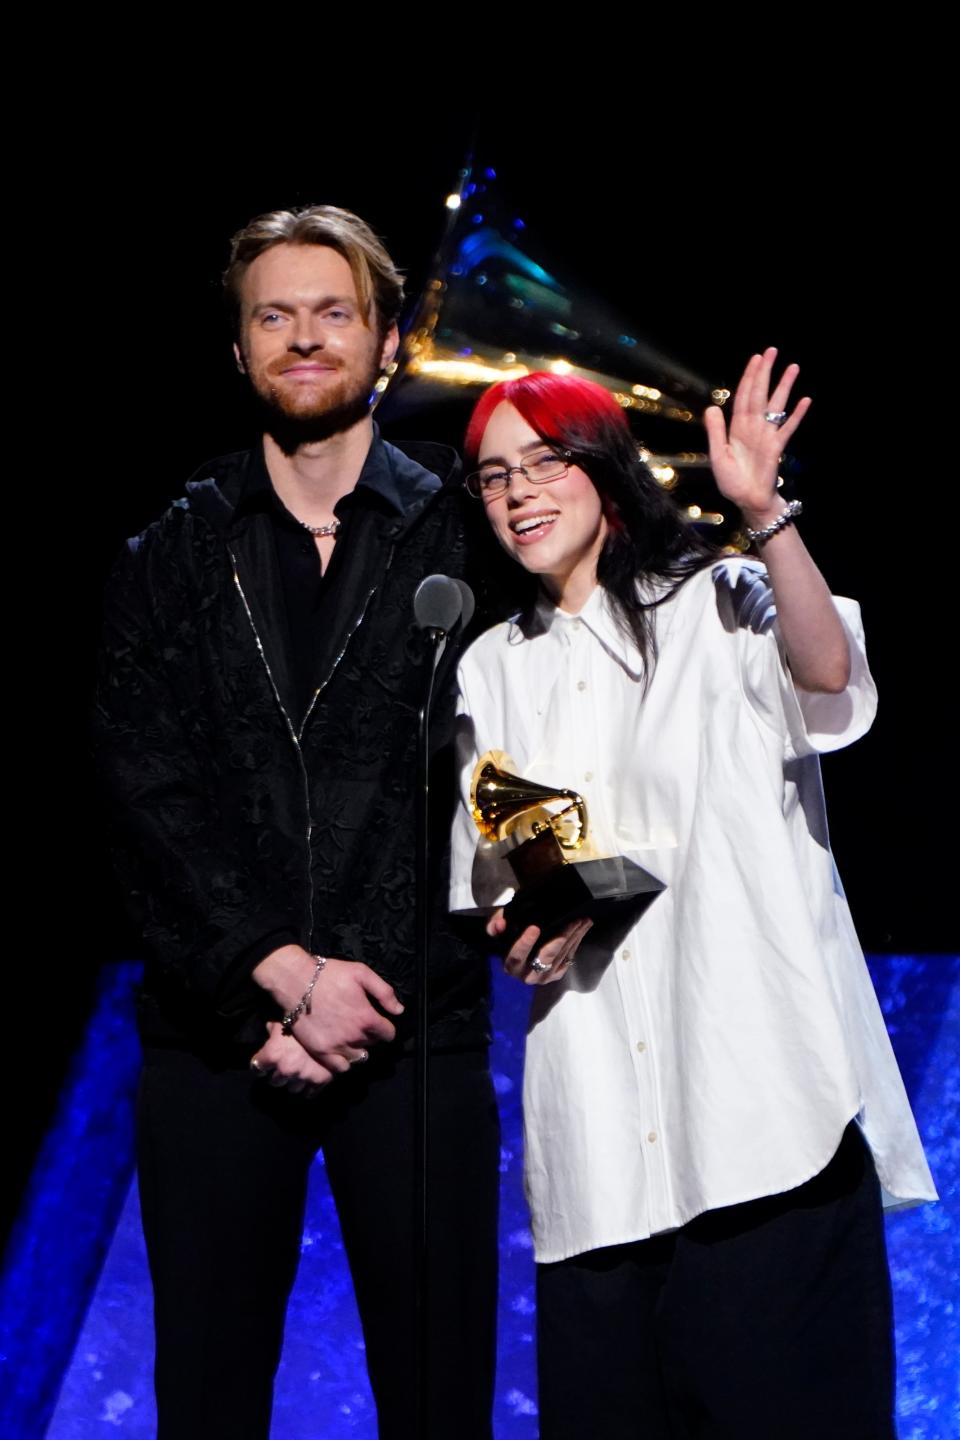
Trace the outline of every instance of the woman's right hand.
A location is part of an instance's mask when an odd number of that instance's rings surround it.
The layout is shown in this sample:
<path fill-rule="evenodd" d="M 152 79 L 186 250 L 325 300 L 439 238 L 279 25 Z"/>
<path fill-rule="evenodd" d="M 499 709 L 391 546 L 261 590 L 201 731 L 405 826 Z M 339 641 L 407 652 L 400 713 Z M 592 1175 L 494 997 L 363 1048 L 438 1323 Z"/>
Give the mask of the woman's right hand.
<path fill-rule="evenodd" d="M 570 922 L 537 949 L 542 932 L 535 926 L 528 926 L 513 943 L 503 960 L 504 971 L 529 985 L 548 984 L 563 979 L 574 960 L 580 944 L 594 923 L 589 919 L 577 919 Z M 495 939 L 508 929 L 502 908 L 494 912 L 486 927 L 487 934 Z"/>

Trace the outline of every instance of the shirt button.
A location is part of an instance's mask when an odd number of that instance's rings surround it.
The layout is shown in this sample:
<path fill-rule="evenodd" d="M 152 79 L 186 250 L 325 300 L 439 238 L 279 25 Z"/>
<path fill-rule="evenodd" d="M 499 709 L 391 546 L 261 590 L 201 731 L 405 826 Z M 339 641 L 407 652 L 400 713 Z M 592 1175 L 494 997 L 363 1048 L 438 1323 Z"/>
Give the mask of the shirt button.
<path fill-rule="evenodd" d="M 588 770 L 584 774 L 584 779 L 589 782 L 594 778 L 594 772 Z"/>
<path fill-rule="evenodd" d="M 584 691 L 587 687 L 587 681 L 582 680 L 577 683 L 577 689 L 580 691 Z"/>
<path fill-rule="evenodd" d="M 636 1048 L 639 1053 L 643 1054 L 647 1048 L 646 1043 L 642 1041 L 637 1041 Z"/>
<path fill-rule="evenodd" d="M 649 1131 L 647 1137 L 648 1143 L 655 1143 L 657 1139 L 657 1132 L 653 1131 Z"/>
<path fill-rule="evenodd" d="M 627 949 L 623 949 L 621 953 L 621 959 L 625 961 L 630 960 L 631 952 Z"/>
<path fill-rule="evenodd" d="M 577 631 L 581 629 L 581 621 L 578 619 L 573 621 L 573 625 L 572 628 Z"/>

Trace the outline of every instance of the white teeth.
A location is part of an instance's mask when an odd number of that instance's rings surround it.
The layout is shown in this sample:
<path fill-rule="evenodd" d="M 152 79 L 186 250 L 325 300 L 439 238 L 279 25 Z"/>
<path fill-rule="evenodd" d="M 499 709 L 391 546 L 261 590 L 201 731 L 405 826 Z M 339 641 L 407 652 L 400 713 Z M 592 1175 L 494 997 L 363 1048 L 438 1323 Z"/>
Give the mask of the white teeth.
<path fill-rule="evenodd" d="M 526 533 L 533 529 L 543 525 L 552 524 L 555 520 L 557 515 L 548 515 L 546 516 L 536 516 L 529 519 L 516 522 L 513 527 L 515 533 L 520 534 Z"/>

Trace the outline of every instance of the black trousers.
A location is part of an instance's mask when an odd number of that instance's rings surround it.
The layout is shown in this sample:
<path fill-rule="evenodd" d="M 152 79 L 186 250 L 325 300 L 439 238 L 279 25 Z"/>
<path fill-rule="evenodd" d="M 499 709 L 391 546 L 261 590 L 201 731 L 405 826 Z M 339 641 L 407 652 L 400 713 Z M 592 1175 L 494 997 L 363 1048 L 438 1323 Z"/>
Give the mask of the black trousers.
<path fill-rule="evenodd" d="M 141 1202 L 155 1301 L 158 1440 L 265 1440 L 269 1433 L 274 1375 L 280 1358 L 285 1312 L 300 1252 L 308 1169 L 322 1146 L 354 1282 L 382 1440 L 414 1438 L 413 1117 L 414 1063 L 381 1049 L 311 1101 L 273 1088 L 235 1066 L 218 1068 L 179 1050 L 151 1050 L 146 1055 L 139 1101 L 139 1173 Z M 431 1058 L 430 1420 L 435 1440 L 490 1440 L 495 1356 L 499 1126 L 486 1052 L 438 1054 Z M 316 1435 L 325 1434 L 325 1415 L 316 1415 Z"/>
<path fill-rule="evenodd" d="M 710 1212 L 672 1233 L 538 1267 L 538 1339 L 541 1440 L 766 1440 L 893 1440 L 894 1377 L 891 1300 L 879 1189 L 872 1158 L 856 1126 L 850 1125 L 833 1160 L 821 1174 L 793 1191 Z"/>

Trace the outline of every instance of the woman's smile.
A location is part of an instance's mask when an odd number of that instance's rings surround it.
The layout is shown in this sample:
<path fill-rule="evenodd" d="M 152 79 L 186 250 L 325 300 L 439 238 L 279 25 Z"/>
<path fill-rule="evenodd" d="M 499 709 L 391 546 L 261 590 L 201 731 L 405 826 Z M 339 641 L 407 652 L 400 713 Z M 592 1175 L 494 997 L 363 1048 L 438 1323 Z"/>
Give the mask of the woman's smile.
<path fill-rule="evenodd" d="M 521 468 L 533 451 L 547 443 L 509 402 L 503 402 L 492 413 L 479 447 L 479 467 L 501 466 L 510 470 L 506 491 L 484 501 L 487 516 L 502 547 L 527 570 L 540 576 L 550 596 L 563 610 L 580 610 L 596 583 L 596 565 L 608 532 L 601 499 L 588 474 L 575 464 L 568 464 L 565 473 L 545 483 L 535 484 Z"/>

